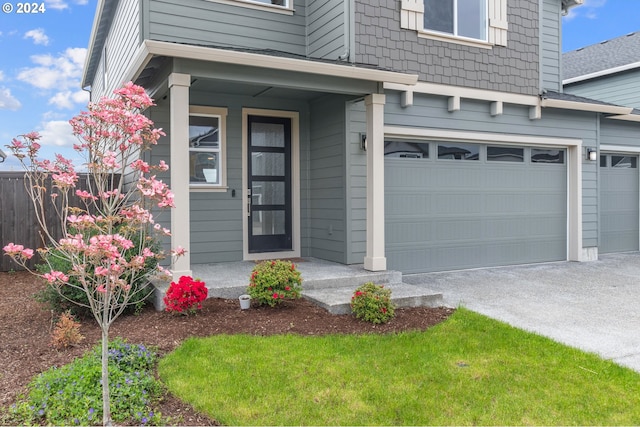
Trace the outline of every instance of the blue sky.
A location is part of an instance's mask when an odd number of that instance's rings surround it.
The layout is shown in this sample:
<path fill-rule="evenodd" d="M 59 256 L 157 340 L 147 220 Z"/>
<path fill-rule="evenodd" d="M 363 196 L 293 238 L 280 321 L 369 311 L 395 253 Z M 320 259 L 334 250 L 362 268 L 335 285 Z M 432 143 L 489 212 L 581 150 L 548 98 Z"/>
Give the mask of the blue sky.
<path fill-rule="evenodd" d="M 18 2 L 13 0 L 0 0 L 3 10 L 0 14 L 0 148 L 9 143 L 14 136 L 35 130 L 42 134 L 43 156 L 50 157 L 57 152 L 73 157 L 73 151 L 69 148 L 75 141 L 67 121 L 84 109 L 88 100 L 88 93 L 79 88 L 97 0 L 44 0 L 44 13 L 17 14 Z M 584 5 L 573 9 L 563 20 L 563 52 L 627 34 L 640 29 L 640 0 L 585 0 Z M 0 170 L 19 170 L 15 159 L 10 158 L 0 165 Z M 9 13 L 5 12 L 8 3 L 14 9 Z"/>

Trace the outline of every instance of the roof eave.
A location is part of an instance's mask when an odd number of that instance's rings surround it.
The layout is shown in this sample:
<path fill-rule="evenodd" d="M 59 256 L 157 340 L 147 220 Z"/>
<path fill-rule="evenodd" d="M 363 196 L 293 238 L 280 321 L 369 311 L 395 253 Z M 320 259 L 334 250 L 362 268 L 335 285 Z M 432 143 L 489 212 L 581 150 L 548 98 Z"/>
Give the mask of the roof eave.
<path fill-rule="evenodd" d="M 620 66 L 598 71 L 596 72 L 583 75 L 563 80 L 561 84 L 566 85 L 571 84 L 593 79 L 621 72 L 632 70 L 640 67 L 640 62 L 635 62 L 633 63 L 627 64 Z"/>
<path fill-rule="evenodd" d="M 153 56 L 164 56 L 176 58 L 189 59 L 283 70 L 320 75 L 348 78 L 371 81 L 386 82 L 408 85 L 416 85 L 419 76 L 415 74 L 407 74 L 389 71 L 313 61 L 302 59 L 274 56 L 215 48 L 149 40 L 145 40 L 136 55 L 134 62 L 127 75 L 131 81 L 136 79 Z"/>
<path fill-rule="evenodd" d="M 625 107 L 621 106 L 597 104 L 572 101 L 548 98 L 541 98 L 541 106 L 547 108 L 553 108 L 601 113 L 620 115 L 628 115 L 633 111 L 633 107 Z"/>

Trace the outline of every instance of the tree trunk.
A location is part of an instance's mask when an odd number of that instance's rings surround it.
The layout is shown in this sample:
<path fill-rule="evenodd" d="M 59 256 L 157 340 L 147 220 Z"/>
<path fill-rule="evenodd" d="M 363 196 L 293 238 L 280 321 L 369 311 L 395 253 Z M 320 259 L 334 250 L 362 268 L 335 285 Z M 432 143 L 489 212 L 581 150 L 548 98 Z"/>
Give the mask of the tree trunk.
<path fill-rule="evenodd" d="M 112 424 L 110 405 L 109 376 L 108 361 L 109 325 L 102 325 L 102 389 L 103 411 L 103 426 L 111 426 Z"/>

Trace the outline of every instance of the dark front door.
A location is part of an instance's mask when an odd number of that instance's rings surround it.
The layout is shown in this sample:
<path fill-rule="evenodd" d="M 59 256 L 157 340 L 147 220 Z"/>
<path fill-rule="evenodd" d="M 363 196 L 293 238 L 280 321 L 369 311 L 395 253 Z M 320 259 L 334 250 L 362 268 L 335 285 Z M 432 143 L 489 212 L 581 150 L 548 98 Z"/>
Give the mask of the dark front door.
<path fill-rule="evenodd" d="M 250 253 L 288 251 L 292 250 L 291 143 L 291 119 L 287 118 L 256 116 L 248 116 L 248 157 L 248 201 L 249 205 L 248 214 L 248 247 Z"/>

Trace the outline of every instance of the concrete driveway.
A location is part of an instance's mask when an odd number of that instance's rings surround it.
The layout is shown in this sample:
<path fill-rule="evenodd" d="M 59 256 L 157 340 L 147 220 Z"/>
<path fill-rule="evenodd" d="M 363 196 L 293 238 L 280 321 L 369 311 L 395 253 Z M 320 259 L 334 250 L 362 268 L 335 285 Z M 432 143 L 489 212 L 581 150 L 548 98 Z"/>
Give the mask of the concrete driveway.
<path fill-rule="evenodd" d="M 627 253 L 623 254 L 600 255 L 600 260 L 592 262 L 564 262 L 452 272 L 409 275 L 403 275 L 403 282 L 424 286 L 443 293 L 445 303 L 451 306 L 462 306 L 522 329 L 535 332 L 571 346 L 594 353 L 640 372 L 640 253 Z"/>

